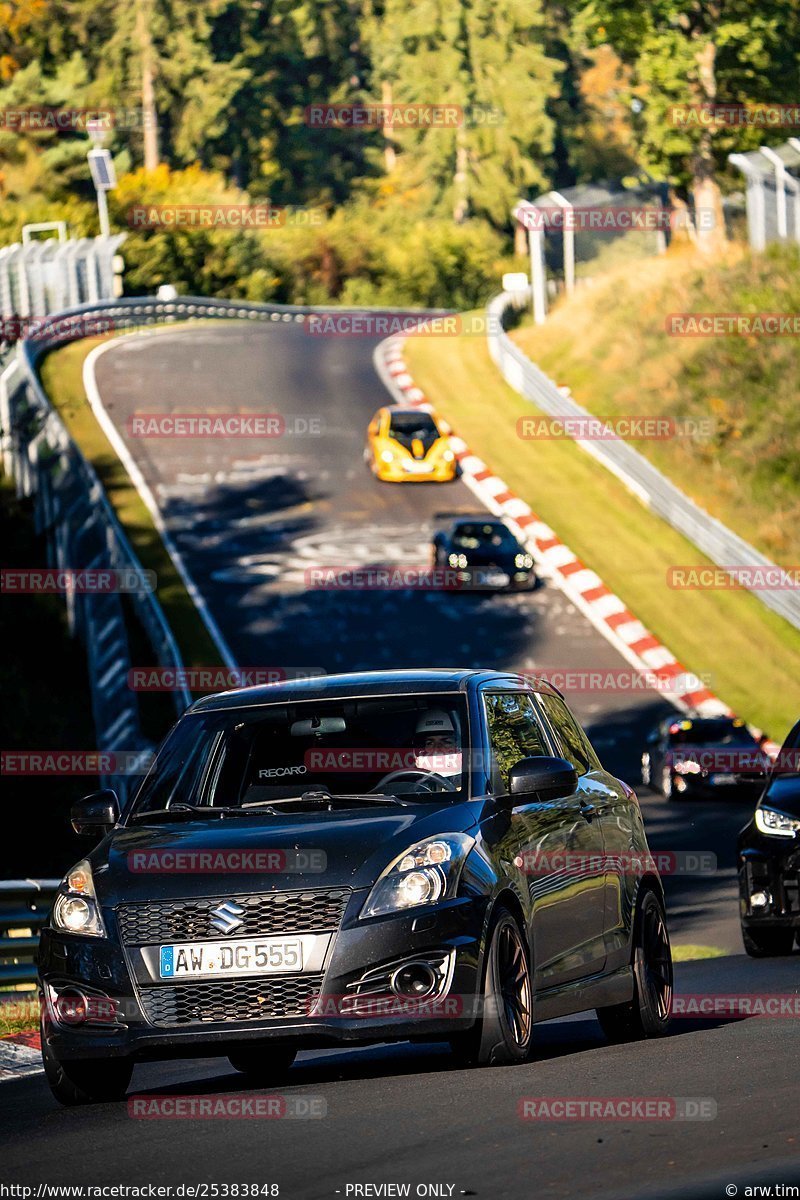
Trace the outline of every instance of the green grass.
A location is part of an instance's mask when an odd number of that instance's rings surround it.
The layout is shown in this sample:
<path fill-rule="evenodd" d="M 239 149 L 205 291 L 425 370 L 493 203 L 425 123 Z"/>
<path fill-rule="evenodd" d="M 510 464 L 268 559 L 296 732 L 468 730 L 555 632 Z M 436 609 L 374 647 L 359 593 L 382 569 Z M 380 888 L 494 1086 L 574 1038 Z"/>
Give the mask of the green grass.
<path fill-rule="evenodd" d="M 800 373 L 800 339 L 797 335 L 685 337 L 668 335 L 664 324 L 669 313 L 800 313 L 800 248 L 776 245 L 766 255 L 748 256 L 734 250 L 712 270 L 691 255 L 678 253 L 626 265 L 598 278 L 595 285 L 559 302 L 544 326 L 519 328 L 511 335 L 529 357 L 560 385 L 568 385 L 577 401 L 596 415 L 655 415 L 711 424 L 710 435 L 635 442 L 635 447 L 705 509 L 781 565 L 800 564 L 800 405 L 796 389 Z"/>
<path fill-rule="evenodd" d="M 725 957 L 729 953 L 722 948 L 696 944 L 679 945 L 671 945 L 672 956 L 673 962 L 684 962 Z"/>
<path fill-rule="evenodd" d="M 546 521 L 571 548 L 692 671 L 709 675 L 711 688 L 737 712 L 779 740 L 787 732 L 800 710 L 800 633 L 745 591 L 676 591 L 665 586 L 669 566 L 705 562 L 694 547 L 636 500 L 613 475 L 601 468 L 572 441 L 520 441 L 516 435 L 516 419 L 536 411 L 503 382 L 487 352 L 484 337 L 408 338 L 404 352 L 412 376 L 461 437 Z"/>
<path fill-rule="evenodd" d="M 8 1036 L 12 1034 L 30 1032 L 39 1029 L 39 1005 L 35 991 L 31 999 L 9 999 L 5 993 L 0 999 L 0 1038 Z"/>
<path fill-rule="evenodd" d="M 178 643 L 185 666 L 220 666 L 220 655 L 187 591 L 151 517 L 126 471 L 96 420 L 84 392 L 82 374 L 84 361 L 91 349 L 109 339 L 98 337 L 72 343 L 49 354 L 41 365 L 41 378 L 48 395 L 83 454 L 94 466 L 111 503 L 144 569 L 155 571 L 157 578 L 157 595 L 168 623 Z"/>

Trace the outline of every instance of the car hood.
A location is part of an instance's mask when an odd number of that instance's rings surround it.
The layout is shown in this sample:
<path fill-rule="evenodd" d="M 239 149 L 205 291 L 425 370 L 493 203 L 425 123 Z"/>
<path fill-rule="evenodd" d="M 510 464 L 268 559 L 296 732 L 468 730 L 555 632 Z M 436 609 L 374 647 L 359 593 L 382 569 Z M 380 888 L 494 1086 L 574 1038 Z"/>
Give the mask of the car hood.
<path fill-rule="evenodd" d="M 110 906 L 125 901 L 296 890 L 301 888 L 370 887 L 388 864 L 419 839 L 449 832 L 468 832 L 475 826 L 479 804 L 451 800 L 447 802 L 430 801 L 407 807 L 360 808 L 334 813 L 307 813 L 277 817 L 236 817 L 146 826 L 140 824 L 114 831 L 89 855 L 100 904 Z"/>
<path fill-rule="evenodd" d="M 778 774 L 772 778 L 760 804 L 778 809 L 794 817 L 800 818 L 800 775 L 792 774 Z"/>

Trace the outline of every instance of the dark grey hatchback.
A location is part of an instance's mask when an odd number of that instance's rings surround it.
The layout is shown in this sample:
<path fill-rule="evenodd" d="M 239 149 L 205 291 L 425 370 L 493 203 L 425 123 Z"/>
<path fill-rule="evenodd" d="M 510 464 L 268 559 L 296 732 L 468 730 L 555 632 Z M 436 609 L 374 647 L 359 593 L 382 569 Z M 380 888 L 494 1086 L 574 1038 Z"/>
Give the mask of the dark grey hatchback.
<path fill-rule="evenodd" d="M 594 1008 L 608 1037 L 621 1040 L 664 1034 L 671 1014 L 672 970 L 662 886 L 648 850 L 638 799 L 627 785 L 607 773 L 559 693 L 548 684 L 498 672 L 429 670 L 341 675 L 225 693 L 196 702 L 170 732 L 137 793 L 120 813 L 113 792 L 87 797 L 72 809 L 74 829 L 101 841 L 65 878 L 42 936 L 39 960 L 44 1068 L 56 1098 L 68 1105 L 123 1095 L 136 1060 L 227 1054 L 235 1069 L 274 1083 L 302 1048 L 391 1040 L 447 1040 L 464 1064 L 523 1062 L 531 1051 L 532 1022 Z"/>

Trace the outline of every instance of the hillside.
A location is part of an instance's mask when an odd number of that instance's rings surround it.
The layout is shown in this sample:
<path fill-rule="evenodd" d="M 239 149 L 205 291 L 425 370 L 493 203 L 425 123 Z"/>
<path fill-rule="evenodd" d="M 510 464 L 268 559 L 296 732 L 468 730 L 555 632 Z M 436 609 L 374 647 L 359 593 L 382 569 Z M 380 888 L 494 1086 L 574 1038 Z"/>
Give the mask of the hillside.
<path fill-rule="evenodd" d="M 523 325 L 511 335 L 530 357 L 560 385 L 569 385 L 576 400 L 596 415 L 655 414 L 711 428 L 710 435 L 683 436 L 661 441 L 639 441 L 634 444 L 695 501 L 783 566 L 800 563 L 800 335 L 670 336 L 665 329 L 670 313 L 763 313 L 800 315 L 800 249 L 773 246 L 765 255 L 753 257 L 732 251 L 728 260 L 712 271 L 694 257 L 679 253 L 622 267 L 557 305 L 544 326 Z"/>

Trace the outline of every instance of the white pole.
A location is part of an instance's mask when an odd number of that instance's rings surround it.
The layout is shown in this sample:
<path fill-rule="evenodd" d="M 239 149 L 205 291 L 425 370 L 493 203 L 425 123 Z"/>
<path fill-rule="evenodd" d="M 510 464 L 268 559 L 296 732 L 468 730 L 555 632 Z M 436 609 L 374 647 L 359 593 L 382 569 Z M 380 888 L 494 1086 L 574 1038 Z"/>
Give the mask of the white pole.
<path fill-rule="evenodd" d="M 787 223 L 786 174 L 785 165 L 779 155 L 769 147 L 761 146 L 760 151 L 774 167 L 775 175 L 777 232 L 780 239 L 787 239 Z"/>
<path fill-rule="evenodd" d="M 545 275 L 543 247 L 544 238 L 542 229 L 530 228 L 529 233 L 529 239 L 531 270 L 532 305 L 534 323 L 538 325 L 544 324 L 546 317 Z"/>
<path fill-rule="evenodd" d="M 102 237 L 106 238 L 110 236 L 110 229 L 108 211 L 106 190 L 102 188 L 97 188 L 97 204 L 99 217 L 100 233 Z"/>

